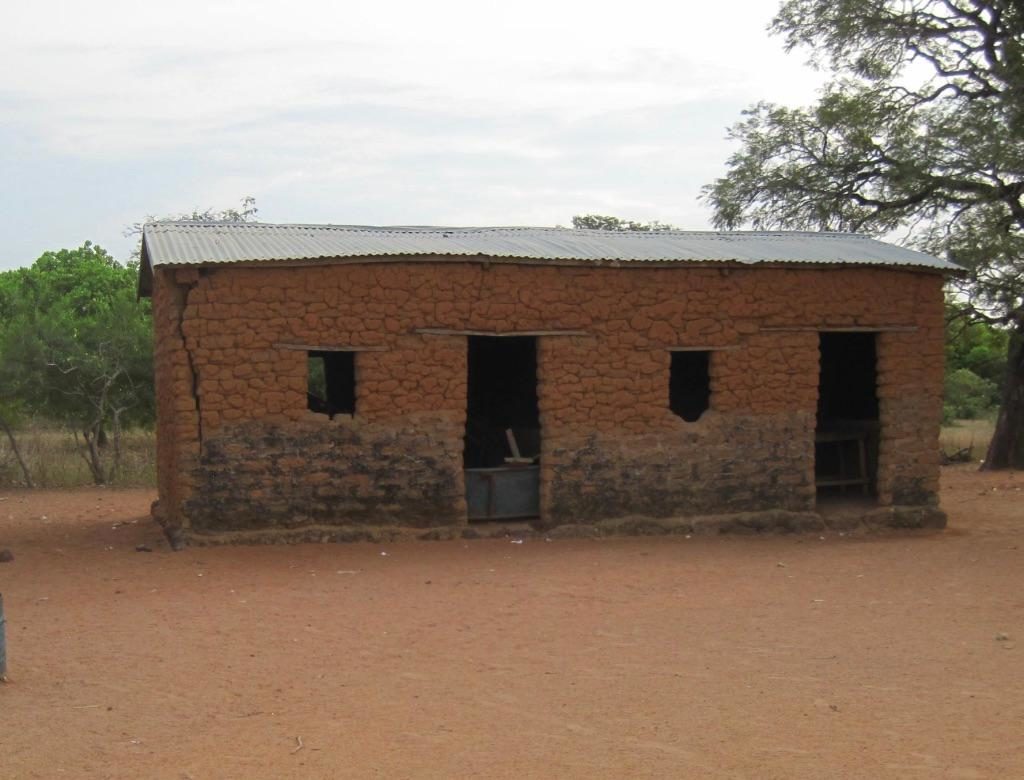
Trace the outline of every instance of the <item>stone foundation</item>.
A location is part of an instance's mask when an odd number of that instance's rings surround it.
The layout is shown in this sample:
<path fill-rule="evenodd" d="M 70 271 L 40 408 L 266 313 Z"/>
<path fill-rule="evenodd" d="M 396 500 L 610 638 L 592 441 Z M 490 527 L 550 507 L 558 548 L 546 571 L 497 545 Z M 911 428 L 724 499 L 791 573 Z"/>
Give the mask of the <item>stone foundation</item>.
<path fill-rule="evenodd" d="M 460 451 L 453 448 L 461 433 L 443 420 L 407 420 L 403 426 L 382 426 L 344 416 L 331 420 L 311 413 L 309 420 L 285 426 L 249 423 L 231 427 L 231 436 L 222 434 L 206 442 L 193 474 L 193 492 L 183 506 L 193 532 L 204 534 L 277 528 L 284 530 L 309 526 L 395 526 L 428 527 L 465 513 Z"/>
<path fill-rule="evenodd" d="M 186 537 L 175 536 L 172 542 L 201 546 L 228 544 L 279 544 L 357 542 L 379 543 L 414 540 L 431 541 L 492 539 L 496 538 L 567 539 L 596 539 L 609 537 L 686 535 L 690 536 L 808 534 L 835 533 L 854 534 L 893 530 L 940 530 L 946 527 L 946 514 L 933 506 L 879 507 L 836 517 L 812 512 L 771 511 L 669 518 L 628 517 L 591 524 L 569 523 L 542 530 L 525 523 L 494 523 L 440 526 L 427 530 L 406 526 L 351 525 L 337 526 L 307 526 L 299 528 L 207 533 L 192 530 Z"/>
<path fill-rule="evenodd" d="M 546 499 L 541 523 L 546 527 L 617 519 L 629 516 L 665 517 L 750 512 L 772 507 L 794 511 L 809 510 L 814 506 L 813 461 L 814 415 L 799 413 L 766 416 L 724 415 L 708 412 L 697 423 L 685 424 L 656 436 L 612 436 L 597 434 L 560 441 L 545 450 Z"/>

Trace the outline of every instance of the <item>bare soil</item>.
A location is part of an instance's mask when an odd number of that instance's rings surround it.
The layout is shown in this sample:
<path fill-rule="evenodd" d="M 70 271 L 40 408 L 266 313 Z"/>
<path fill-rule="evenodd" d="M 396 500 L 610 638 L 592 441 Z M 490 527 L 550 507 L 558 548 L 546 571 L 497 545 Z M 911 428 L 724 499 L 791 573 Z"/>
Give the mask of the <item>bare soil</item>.
<path fill-rule="evenodd" d="M 830 536 L 459 542 L 203 548 L 171 553 L 147 515 L 150 491 L 0 492 L 0 548 L 11 548 L 16 560 L 0 565 L 0 587 L 6 603 L 10 683 L 0 686 L 0 776 L 7 778 L 270 778 L 403 777 L 1004 778 L 1024 775 L 1024 474 L 985 474 L 963 466 L 945 471 L 943 497 L 951 527 L 942 533 Z"/>

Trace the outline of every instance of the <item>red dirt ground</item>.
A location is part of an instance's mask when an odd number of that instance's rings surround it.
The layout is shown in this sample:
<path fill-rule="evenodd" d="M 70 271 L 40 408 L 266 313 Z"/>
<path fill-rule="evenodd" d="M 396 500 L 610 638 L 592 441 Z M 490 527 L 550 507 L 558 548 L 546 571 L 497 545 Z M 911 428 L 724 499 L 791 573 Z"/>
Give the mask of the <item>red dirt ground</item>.
<path fill-rule="evenodd" d="M 293 778 L 381 777 L 1024 778 L 1024 474 L 982 474 L 962 468 L 945 471 L 943 499 L 952 523 L 942 534 L 806 537 L 504 541 L 212 548 L 170 552 L 146 514 L 152 494 L 146 491 L 0 492 L 0 548 L 10 547 L 17 558 L 0 567 L 8 624 L 9 684 L 0 686 L 0 775 L 4 778 Z"/>

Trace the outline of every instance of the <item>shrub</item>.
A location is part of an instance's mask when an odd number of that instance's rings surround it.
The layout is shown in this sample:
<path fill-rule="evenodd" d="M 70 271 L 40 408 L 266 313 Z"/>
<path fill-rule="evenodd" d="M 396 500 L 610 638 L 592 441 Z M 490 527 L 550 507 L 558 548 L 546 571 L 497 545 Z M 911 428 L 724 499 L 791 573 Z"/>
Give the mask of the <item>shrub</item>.
<path fill-rule="evenodd" d="M 999 401 L 997 384 L 981 377 L 969 369 L 961 368 L 947 374 L 945 379 L 944 396 L 944 417 L 956 419 L 976 419 L 997 406 Z"/>

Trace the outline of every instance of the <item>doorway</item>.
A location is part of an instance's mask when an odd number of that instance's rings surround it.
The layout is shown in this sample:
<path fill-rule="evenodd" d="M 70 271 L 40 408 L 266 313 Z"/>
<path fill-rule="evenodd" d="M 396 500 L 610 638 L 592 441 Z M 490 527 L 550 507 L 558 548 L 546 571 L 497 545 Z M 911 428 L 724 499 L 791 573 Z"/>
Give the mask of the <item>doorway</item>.
<path fill-rule="evenodd" d="M 870 497 L 875 495 L 880 424 L 877 390 L 877 334 L 870 332 L 828 332 L 819 334 L 820 362 L 819 392 L 815 438 L 815 484 L 818 498 L 853 496 Z"/>
<path fill-rule="evenodd" d="M 539 462 L 541 438 L 537 390 L 537 345 L 535 336 L 468 336 L 467 418 L 463 458 L 469 521 L 476 521 L 534 518 L 539 516 Z"/>

